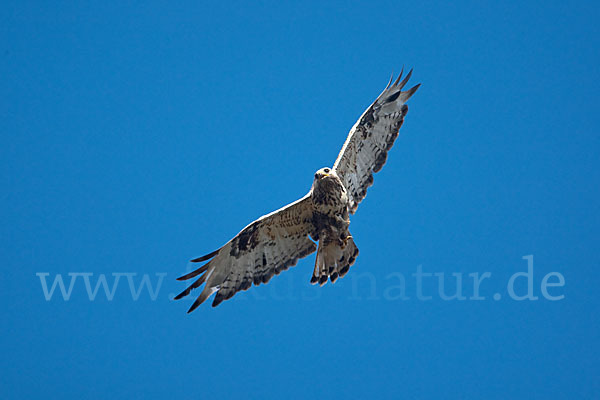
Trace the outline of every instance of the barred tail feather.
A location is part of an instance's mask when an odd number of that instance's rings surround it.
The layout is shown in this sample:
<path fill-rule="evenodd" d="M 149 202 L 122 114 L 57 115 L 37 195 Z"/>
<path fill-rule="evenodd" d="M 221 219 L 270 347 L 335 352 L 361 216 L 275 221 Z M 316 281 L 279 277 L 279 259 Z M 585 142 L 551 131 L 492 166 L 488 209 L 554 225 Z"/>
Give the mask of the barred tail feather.
<path fill-rule="evenodd" d="M 359 250 L 356 245 L 354 241 L 352 236 L 347 237 L 347 243 L 344 249 L 343 254 L 343 258 L 339 260 L 337 264 L 339 268 L 339 277 L 345 276 L 349 269 L 354 263 L 359 253 Z"/>
<path fill-rule="evenodd" d="M 340 243 L 337 240 L 329 242 L 324 239 L 319 242 L 313 275 L 311 279 L 311 284 L 319 283 L 322 287 L 329 279 L 333 284 L 339 277 L 343 277 L 348 271 L 350 267 L 354 263 L 359 251 L 353 240 L 352 236 L 348 236 L 346 240 Z"/>

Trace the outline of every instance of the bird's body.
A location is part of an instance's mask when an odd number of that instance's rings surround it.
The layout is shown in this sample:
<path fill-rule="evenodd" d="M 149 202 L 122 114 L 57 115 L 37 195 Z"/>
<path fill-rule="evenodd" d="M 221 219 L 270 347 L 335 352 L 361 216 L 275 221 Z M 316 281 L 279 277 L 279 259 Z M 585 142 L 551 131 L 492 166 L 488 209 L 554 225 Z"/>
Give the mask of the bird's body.
<path fill-rule="evenodd" d="M 329 168 L 323 168 L 316 173 L 310 195 L 312 206 L 314 232 L 311 236 L 313 240 L 319 240 L 319 245 L 311 284 L 318 282 L 323 285 L 329 277 L 333 283 L 339 275 L 344 276 L 358 253 L 357 249 L 349 232 L 349 201 L 344 184 L 334 171 Z"/>
<path fill-rule="evenodd" d="M 348 211 L 349 203 L 346 189 L 337 175 L 328 168 L 323 168 L 317 172 L 310 192 L 309 192 L 313 209 L 313 222 L 316 235 L 311 235 L 315 241 L 323 237 L 323 233 L 335 232 L 340 237 L 347 236 L 349 223 L 349 215 Z"/>
<path fill-rule="evenodd" d="M 332 283 L 346 274 L 358 255 L 358 250 L 349 231 L 349 215 L 354 213 L 373 181 L 373 174 L 381 169 L 396 138 L 408 109 L 405 103 L 414 93 L 420 84 L 404 92 L 400 91 L 410 77 L 412 70 L 401 83 L 399 77 L 392 85 L 392 80 L 378 98 L 365 112 L 351 130 L 333 167 L 322 168 L 316 172 L 311 189 L 304 197 L 251 223 L 221 248 L 192 262 L 208 261 L 205 265 L 179 278 L 185 280 L 199 276 L 194 283 L 174 298 L 178 299 L 187 295 L 194 289 L 206 283 L 202 291 L 188 312 L 192 311 L 216 291 L 213 307 L 240 291 L 248 289 L 252 284 L 266 283 L 271 277 L 296 264 L 298 260 L 317 250 L 316 258 L 311 283 L 325 284 L 329 278 Z"/>

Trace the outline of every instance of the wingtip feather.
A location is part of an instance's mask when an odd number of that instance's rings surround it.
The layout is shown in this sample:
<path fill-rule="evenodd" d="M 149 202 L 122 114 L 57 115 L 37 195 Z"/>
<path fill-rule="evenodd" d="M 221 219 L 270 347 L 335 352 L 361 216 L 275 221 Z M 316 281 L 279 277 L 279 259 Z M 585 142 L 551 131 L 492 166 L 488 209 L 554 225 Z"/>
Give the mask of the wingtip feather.
<path fill-rule="evenodd" d="M 394 86 L 396 86 L 402 77 L 403 73 L 404 66 L 403 65 L 401 71 L 399 75 L 394 83 Z"/>
<path fill-rule="evenodd" d="M 398 84 L 398 88 L 401 89 L 404 87 L 412 75 L 413 69 L 411 69 L 403 80 Z"/>
<path fill-rule="evenodd" d="M 219 249 L 203 256 L 199 257 L 195 259 L 190 260 L 190 261 L 195 263 L 205 261 L 213 257 L 221 250 Z"/>
<path fill-rule="evenodd" d="M 194 302 L 187 312 L 188 314 L 192 312 L 197 308 L 205 301 L 208 296 L 205 296 L 203 292 Z"/>
<path fill-rule="evenodd" d="M 187 280 L 192 278 L 206 271 L 208 267 L 209 263 L 208 263 L 203 266 L 187 274 L 180 277 L 176 278 L 176 280 L 181 281 Z"/>
<path fill-rule="evenodd" d="M 188 308 L 187 314 L 188 314 L 194 311 L 201 303 L 198 303 L 198 301 L 195 301 L 189 309 Z"/>
<path fill-rule="evenodd" d="M 394 75 L 392 71 L 392 73 L 390 79 L 387 85 L 384 90 L 387 90 L 390 86 L 393 80 Z"/>
<path fill-rule="evenodd" d="M 411 98 L 414 93 L 418 90 L 421 85 L 421 82 L 405 92 L 403 92 L 403 100 L 404 102 Z"/>

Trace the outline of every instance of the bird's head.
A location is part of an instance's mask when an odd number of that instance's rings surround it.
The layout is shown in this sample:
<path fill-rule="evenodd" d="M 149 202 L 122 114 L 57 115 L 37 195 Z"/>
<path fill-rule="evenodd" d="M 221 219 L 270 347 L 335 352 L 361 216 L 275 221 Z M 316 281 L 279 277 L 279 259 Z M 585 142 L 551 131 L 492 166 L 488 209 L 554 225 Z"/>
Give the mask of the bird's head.
<path fill-rule="evenodd" d="M 316 182 L 317 181 L 328 178 L 333 177 L 337 177 L 337 176 L 336 172 L 332 169 L 328 167 L 325 167 L 317 170 L 314 176 Z"/>

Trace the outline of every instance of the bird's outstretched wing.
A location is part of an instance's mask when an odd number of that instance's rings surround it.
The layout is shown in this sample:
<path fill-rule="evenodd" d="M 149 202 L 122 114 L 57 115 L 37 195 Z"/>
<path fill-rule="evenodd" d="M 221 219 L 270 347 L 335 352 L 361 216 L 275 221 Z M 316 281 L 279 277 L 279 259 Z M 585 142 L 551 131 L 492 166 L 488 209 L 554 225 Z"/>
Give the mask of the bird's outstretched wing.
<path fill-rule="evenodd" d="M 272 277 L 296 264 L 298 260 L 316 251 L 316 245 L 308 236 L 313 231 L 312 214 L 312 205 L 309 193 L 304 197 L 251 223 L 221 248 L 205 256 L 192 260 L 192 262 L 208 261 L 205 265 L 177 279 L 184 280 L 198 277 L 195 282 L 174 298 L 179 299 L 187 295 L 194 289 L 206 283 L 202 291 L 188 312 L 193 311 L 212 294 L 217 292 L 212 304 L 213 308 L 239 291 L 246 290 L 253 284 L 267 283 Z"/>
<path fill-rule="evenodd" d="M 419 88 L 419 84 L 406 91 L 401 91 L 412 74 L 412 69 L 401 82 L 402 72 L 392 85 L 393 76 L 384 90 L 370 107 L 363 114 L 350 131 L 333 167 L 347 189 L 350 203 L 349 211 L 353 214 L 366 195 L 366 191 L 373 182 L 373 174 L 379 171 L 385 163 L 387 158 L 387 153 L 393 145 L 408 109 L 405 103 Z"/>

